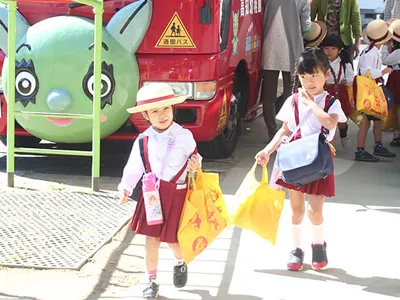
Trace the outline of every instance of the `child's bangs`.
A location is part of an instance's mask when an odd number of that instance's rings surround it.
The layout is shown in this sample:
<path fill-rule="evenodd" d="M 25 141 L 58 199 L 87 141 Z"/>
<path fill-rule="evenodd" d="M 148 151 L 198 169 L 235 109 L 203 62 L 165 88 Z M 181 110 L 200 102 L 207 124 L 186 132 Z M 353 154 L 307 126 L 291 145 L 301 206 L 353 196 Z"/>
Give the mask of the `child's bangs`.
<path fill-rule="evenodd" d="M 305 55 L 300 56 L 298 61 L 297 68 L 297 74 L 302 75 L 307 73 L 308 74 L 313 74 L 318 73 L 319 70 L 323 70 L 323 64 L 316 59 L 312 53 L 308 53 Z"/>

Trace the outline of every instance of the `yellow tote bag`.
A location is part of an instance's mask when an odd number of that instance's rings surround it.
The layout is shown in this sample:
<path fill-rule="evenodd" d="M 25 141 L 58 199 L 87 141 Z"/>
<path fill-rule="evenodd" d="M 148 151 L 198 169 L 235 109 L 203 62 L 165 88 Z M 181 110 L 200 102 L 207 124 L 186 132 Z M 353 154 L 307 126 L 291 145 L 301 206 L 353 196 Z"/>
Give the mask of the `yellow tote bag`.
<path fill-rule="evenodd" d="M 389 112 L 388 116 L 383 120 L 382 130 L 396 129 L 396 107 L 394 107 L 390 109 Z"/>
<path fill-rule="evenodd" d="M 276 241 L 277 231 L 278 231 L 279 221 L 283 207 L 285 196 L 285 192 L 271 189 L 268 184 L 268 176 L 267 169 L 265 165 L 262 166 L 262 182 L 257 182 L 255 175 L 257 164 L 254 165 L 245 178 L 238 190 L 236 196 L 244 200 L 238 208 L 232 220 L 234 225 L 250 230 L 254 232 L 274 245 Z"/>
<path fill-rule="evenodd" d="M 199 169 L 195 180 L 192 173 L 189 174 L 189 182 L 191 186 L 188 191 L 181 217 L 178 233 L 178 240 L 186 263 L 190 262 L 206 248 L 223 230 L 227 224 L 227 212 L 225 203 L 223 197 L 222 191 L 219 184 L 219 175 L 216 173 L 204 173 Z"/>
<path fill-rule="evenodd" d="M 385 118 L 388 114 L 388 108 L 386 99 L 382 89 L 378 86 L 376 82 L 371 77 L 370 72 L 368 69 L 366 76 L 357 76 L 355 77 L 353 86 L 355 91 L 356 104 L 356 108 L 358 112 L 377 117 L 377 118 L 381 119 Z"/>

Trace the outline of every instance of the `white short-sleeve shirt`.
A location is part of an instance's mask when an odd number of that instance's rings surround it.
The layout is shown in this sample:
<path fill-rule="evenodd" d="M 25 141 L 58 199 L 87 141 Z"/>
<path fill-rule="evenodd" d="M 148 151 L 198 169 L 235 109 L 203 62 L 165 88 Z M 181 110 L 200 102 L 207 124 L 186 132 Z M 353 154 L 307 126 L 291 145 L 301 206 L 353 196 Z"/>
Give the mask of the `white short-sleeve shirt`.
<path fill-rule="evenodd" d="M 294 131 L 297 125 L 296 125 L 293 101 L 293 95 L 287 99 L 279 112 L 276 117 L 279 121 L 287 122 L 289 130 L 292 132 Z M 301 127 L 301 133 L 302 137 L 311 135 L 316 133 L 321 132 L 321 125 L 319 121 L 314 114 L 311 113 Z M 328 110 L 328 114 L 335 114 L 339 115 L 339 122 L 346 122 L 347 118 L 344 113 L 341 107 L 340 101 L 337 99 Z M 325 101 L 327 97 L 327 92 L 322 92 L 324 93 L 314 96 L 314 100 L 322 110 L 325 108 Z M 299 121 L 301 122 L 302 118 L 305 116 L 309 109 L 299 98 L 298 104 L 299 114 Z M 330 130 L 326 140 L 331 141 L 335 134 L 336 128 L 334 130 Z M 327 100 L 330 101 L 329 97 Z"/>
<path fill-rule="evenodd" d="M 196 148 L 196 144 L 192 132 L 175 123 L 174 123 L 167 130 L 161 133 L 157 132 L 152 126 L 142 133 L 148 137 L 148 155 L 151 168 L 158 178 L 160 178 L 162 163 L 167 152 L 168 143 L 172 135 L 174 138 L 174 144 L 170 151 L 166 160 L 166 165 L 163 173 L 161 179 L 165 181 L 171 181 L 187 162 L 189 158 Z M 117 190 L 124 191 L 131 193 L 145 172 L 145 170 L 140 153 L 139 143 L 137 139 L 133 145 L 131 153 L 127 163 L 124 169 L 122 178 Z M 187 173 L 185 171 L 176 183 L 181 184 L 185 183 Z M 202 158 L 198 153 L 200 163 Z"/>

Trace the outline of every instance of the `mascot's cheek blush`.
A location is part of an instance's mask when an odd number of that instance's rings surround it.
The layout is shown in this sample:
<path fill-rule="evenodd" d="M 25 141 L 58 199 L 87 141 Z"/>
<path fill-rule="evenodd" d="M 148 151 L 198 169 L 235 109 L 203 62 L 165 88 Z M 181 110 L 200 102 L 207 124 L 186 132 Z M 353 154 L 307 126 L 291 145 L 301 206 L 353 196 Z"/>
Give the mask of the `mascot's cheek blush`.
<path fill-rule="evenodd" d="M 46 119 L 51 122 L 55 125 L 59 127 L 65 127 L 71 124 L 72 121 L 76 119 L 74 118 L 55 118 L 47 117 Z"/>
<path fill-rule="evenodd" d="M 59 127 L 65 127 L 71 124 L 72 121 L 76 119 L 74 118 L 55 118 L 47 117 L 46 119 L 55 125 Z M 107 116 L 102 114 L 100 118 L 101 123 L 103 123 L 107 121 Z M 28 118 L 27 116 L 26 118 Z"/>

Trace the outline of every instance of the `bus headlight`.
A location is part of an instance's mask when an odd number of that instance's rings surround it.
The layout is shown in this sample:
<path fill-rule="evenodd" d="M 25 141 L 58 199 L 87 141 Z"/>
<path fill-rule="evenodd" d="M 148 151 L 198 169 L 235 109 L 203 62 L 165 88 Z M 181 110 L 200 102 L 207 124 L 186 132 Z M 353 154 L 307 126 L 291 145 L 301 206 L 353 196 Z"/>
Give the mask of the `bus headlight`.
<path fill-rule="evenodd" d="M 176 96 L 181 96 L 188 95 L 187 100 L 208 100 L 213 98 L 216 92 L 216 81 L 212 81 L 208 82 L 165 82 L 171 86 Z M 142 85 L 147 85 L 154 82 L 150 81 L 144 81 Z"/>

